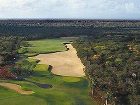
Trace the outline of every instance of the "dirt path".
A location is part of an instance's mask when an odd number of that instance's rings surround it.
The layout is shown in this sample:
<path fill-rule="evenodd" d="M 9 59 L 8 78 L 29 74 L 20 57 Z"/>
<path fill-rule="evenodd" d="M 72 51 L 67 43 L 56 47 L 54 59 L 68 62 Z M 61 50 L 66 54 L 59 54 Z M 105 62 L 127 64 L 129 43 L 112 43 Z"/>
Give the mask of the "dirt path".
<path fill-rule="evenodd" d="M 26 91 L 22 90 L 20 85 L 9 83 L 0 83 L 0 86 L 13 90 L 21 94 L 29 95 L 34 93 L 32 92 L 34 91 Z"/>
<path fill-rule="evenodd" d="M 81 77 L 85 76 L 84 71 L 84 65 L 82 64 L 80 59 L 78 58 L 77 53 L 74 47 L 70 44 L 66 44 L 67 48 L 69 48 L 69 50 L 67 51 L 54 53 L 48 54 L 41 54 L 35 57 L 34 58 L 34 59 L 38 59 L 40 60 L 40 64 L 48 64 L 53 66 L 52 73 L 57 74 L 55 75 L 70 76 L 77 77 Z"/>

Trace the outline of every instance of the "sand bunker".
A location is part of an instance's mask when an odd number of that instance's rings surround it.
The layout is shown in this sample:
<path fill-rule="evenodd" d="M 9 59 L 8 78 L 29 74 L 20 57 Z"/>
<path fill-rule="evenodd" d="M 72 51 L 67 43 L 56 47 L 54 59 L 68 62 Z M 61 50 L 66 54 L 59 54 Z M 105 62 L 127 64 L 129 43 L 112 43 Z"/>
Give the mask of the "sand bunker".
<path fill-rule="evenodd" d="M 77 53 L 74 47 L 70 44 L 66 44 L 66 45 L 69 50 L 67 51 L 54 53 L 46 54 L 41 54 L 32 58 L 37 59 L 41 61 L 38 63 L 43 64 L 48 64 L 53 66 L 52 73 L 57 74 L 55 75 L 70 76 L 77 77 L 81 77 L 85 76 L 84 69 L 85 68 L 83 64 L 82 64 L 80 59 L 78 58 Z"/>
<path fill-rule="evenodd" d="M 21 94 L 28 95 L 35 93 L 32 91 L 26 91 L 22 90 L 20 85 L 9 83 L 0 83 L 0 86 L 2 86 L 9 89 L 13 90 Z"/>

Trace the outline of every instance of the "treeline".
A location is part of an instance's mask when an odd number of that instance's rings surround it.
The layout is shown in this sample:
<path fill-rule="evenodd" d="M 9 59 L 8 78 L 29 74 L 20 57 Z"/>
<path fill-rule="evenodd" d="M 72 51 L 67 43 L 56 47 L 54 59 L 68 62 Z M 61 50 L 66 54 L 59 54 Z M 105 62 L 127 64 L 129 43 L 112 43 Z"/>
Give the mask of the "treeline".
<path fill-rule="evenodd" d="M 2 20 L 0 22 L 0 35 L 3 36 L 7 35 L 7 36 L 11 35 L 15 36 L 23 36 L 29 39 L 48 38 L 66 37 L 77 36 L 82 36 L 87 35 L 85 36 L 103 35 L 140 35 L 140 22 L 138 21 L 114 21 L 96 20 Z"/>
<path fill-rule="evenodd" d="M 40 20 L 42 19 L 38 20 L 37 19 L 35 20 L 24 20 L 20 19 L 22 20 L 0 20 L 0 23 L 3 25 L 21 26 L 55 26 L 59 27 L 72 26 L 80 27 L 78 26 L 82 27 L 86 26 L 99 27 L 134 27 L 132 28 L 137 27 L 139 27 L 140 25 L 140 21 L 138 20 L 83 20 L 85 19 L 81 20 L 66 20 L 56 19 L 44 20 L 46 19 L 42 20 L 44 19 Z"/>
<path fill-rule="evenodd" d="M 101 36 L 103 37 L 97 37 L 91 38 L 93 37 L 87 38 L 82 38 L 78 40 L 73 43 L 74 47 L 77 49 L 78 55 L 81 59 L 83 63 L 86 67 L 85 69 L 85 73 L 89 81 L 91 90 L 90 92 L 92 97 L 98 101 L 101 105 L 105 104 L 116 105 L 139 105 L 140 103 L 140 42 L 134 39 L 136 39 L 137 38 L 121 37 L 116 37 L 116 36 L 109 38 L 105 36 L 106 37 Z"/>

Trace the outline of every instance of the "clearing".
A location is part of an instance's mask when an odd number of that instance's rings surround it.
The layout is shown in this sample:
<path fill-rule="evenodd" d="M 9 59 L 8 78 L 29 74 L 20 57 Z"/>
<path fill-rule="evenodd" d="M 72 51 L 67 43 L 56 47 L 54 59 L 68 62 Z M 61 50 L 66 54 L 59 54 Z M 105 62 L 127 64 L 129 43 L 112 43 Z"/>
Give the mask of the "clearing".
<path fill-rule="evenodd" d="M 44 40 L 40 40 L 28 41 L 28 43 L 32 46 L 28 47 L 27 46 L 27 51 L 30 53 L 37 53 L 41 54 L 55 52 L 65 51 L 66 50 L 63 44 L 64 40 L 60 39 L 42 39 Z"/>

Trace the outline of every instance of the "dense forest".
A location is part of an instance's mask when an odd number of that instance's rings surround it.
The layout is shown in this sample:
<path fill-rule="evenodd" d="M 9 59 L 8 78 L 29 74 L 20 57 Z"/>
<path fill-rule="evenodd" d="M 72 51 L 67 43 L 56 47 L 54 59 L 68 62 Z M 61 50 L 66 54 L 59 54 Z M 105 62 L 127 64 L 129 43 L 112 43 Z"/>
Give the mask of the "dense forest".
<path fill-rule="evenodd" d="M 86 38 L 82 38 L 78 40 L 73 43 L 74 47 L 77 49 L 78 55 L 81 59 L 84 65 L 86 66 L 85 71 L 87 77 L 90 83 L 91 91 L 91 96 L 95 99 L 102 103 L 107 103 L 113 105 L 139 105 L 140 103 L 140 51 L 140 45 L 139 41 L 135 40 L 136 38 L 131 39 L 133 38 L 126 37 L 126 38 L 122 37 L 118 37 L 116 36 L 109 38 L 105 36 L 106 37 Z"/>
<path fill-rule="evenodd" d="M 0 47 L 0 66 L 3 66 L 9 64 L 15 60 L 16 60 L 17 56 L 18 57 L 17 53 L 18 55 L 17 51 L 20 47 L 21 41 L 24 39 L 21 37 L 15 37 L 12 36 L 8 37 L 0 37 L 0 44 L 1 42 Z"/>
<path fill-rule="evenodd" d="M 105 35 L 139 35 L 140 31 L 140 21 L 124 20 L 0 20 L 0 35 L 3 36 L 7 35 L 8 36 L 10 35 L 23 36 L 27 38 L 33 39 L 34 38 L 54 38 L 58 37 L 83 36 Z"/>

